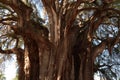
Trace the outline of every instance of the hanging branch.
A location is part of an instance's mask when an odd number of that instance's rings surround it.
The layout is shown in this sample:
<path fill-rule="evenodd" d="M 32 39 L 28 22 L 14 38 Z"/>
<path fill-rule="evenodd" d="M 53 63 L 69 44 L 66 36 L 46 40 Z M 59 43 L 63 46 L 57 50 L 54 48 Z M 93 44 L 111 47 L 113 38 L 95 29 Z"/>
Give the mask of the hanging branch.
<path fill-rule="evenodd" d="M 3 54 L 17 54 L 19 52 L 24 52 L 24 50 L 20 48 L 15 48 L 7 50 L 3 50 L 0 46 L 0 53 Z"/>

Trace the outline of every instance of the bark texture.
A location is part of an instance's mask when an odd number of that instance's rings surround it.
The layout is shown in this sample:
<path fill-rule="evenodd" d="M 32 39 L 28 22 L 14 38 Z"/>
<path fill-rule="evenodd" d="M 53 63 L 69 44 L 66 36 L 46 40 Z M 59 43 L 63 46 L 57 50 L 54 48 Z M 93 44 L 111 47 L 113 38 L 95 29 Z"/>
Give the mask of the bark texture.
<path fill-rule="evenodd" d="M 24 48 L 23 52 L 19 52 L 19 49 L 15 49 L 20 53 L 16 53 L 19 66 L 19 80 L 93 80 L 94 70 L 94 61 L 97 56 L 102 53 L 102 52 L 108 45 L 108 43 L 112 42 L 114 39 L 114 43 L 110 45 L 110 48 L 112 48 L 114 44 L 118 42 L 119 36 L 113 39 L 108 39 L 102 40 L 102 41 L 99 45 L 93 46 L 92 41 L 93 40 L 95 35 L 94 34 L 98 28 L 100 24 L 102 24 L 104 18 L 107 17 L 107 13 L 110 11 L 113 11 L 120 15 L 120 12 L 117 10 L 109 8 L 103 7 L 99 9 L 98 7 L 85 7 L 80 8 L 80 5 L 88 3 L 93 3 L 91 2 L 82 0 L 78 0 L 70 3 L 68 0 L 61 0 L 61 2 L 58 1 L 60 0 L 41 0 L 46 11 L 48 15 L 49 24 L 50 30 L 49 30 L 44 26 L 32 19 L 31 18 L 32 9 L 33 8 L 29 7 L 20 0 L 11 0 L 3 1 L 5 0 L 0 0 L 1 3 L 8 6 L 14 10 L 16 12 L 17 16 L 15 19 L 11 18 L 11 20 L 16 21 L 15 25 L 8 24 L 17 36 L 19 35 L 23 38 L 24 44 Z M 93 10 L 93 14 L 88 21 L 81 21 L 81 25 L 75 24 L 76 19 L 79 13 L 83 13 L 85 11 L 91 11 L 89 10 Z M 4 50 L 0 49 L 1 54 L 2 53 L 10 53 L 14 52 L 13 49 L 9 50 Z M 0 22 L 3 23 L 2 19 Z M 27 61 L 24 60 L 29 60 Z"/>

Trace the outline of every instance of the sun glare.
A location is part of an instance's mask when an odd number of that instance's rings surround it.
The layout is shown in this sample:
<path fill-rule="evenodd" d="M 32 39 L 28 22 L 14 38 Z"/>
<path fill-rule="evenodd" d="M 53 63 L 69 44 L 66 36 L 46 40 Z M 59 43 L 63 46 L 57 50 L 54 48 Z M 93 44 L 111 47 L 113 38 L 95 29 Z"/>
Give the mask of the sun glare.
<path fill-rule="evenodd" d="M 94 80 L 100 80 L 100 77 L 98 75 L 94 75 Z"/>
<path fill-rule="evenodd" d="M 11 61 L 6 63 L 5 74 L 4 72 L 6 79 L 7 80 L 13 80 L 14 77 L 15 79 L 16 75 L 16 70 L 17 72 L 16 64 L 15 60 Z"/>

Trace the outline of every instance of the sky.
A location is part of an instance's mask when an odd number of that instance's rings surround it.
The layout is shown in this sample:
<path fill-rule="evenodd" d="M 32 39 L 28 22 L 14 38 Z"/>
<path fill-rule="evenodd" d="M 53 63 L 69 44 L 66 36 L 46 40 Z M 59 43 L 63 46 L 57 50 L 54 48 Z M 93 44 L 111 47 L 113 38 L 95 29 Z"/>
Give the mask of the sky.
<path fill-rule="evenodd" d="M 5 70 L 4 75 L 5 73 L 6 80 L 14 80 L 12 79 L 16 77 L 17 66 L 16 68 L 16 56 L 13 56 L 13 60 L 9 61 L 6 61 L 5 66 Z"/>

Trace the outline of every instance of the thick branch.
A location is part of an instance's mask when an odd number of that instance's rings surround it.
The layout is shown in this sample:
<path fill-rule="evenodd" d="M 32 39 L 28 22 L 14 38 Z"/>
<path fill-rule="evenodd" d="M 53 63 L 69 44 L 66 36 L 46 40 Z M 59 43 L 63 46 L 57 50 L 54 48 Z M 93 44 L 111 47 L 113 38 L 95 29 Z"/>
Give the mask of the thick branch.
<path fill-rule="evenodd" d="M 101 53 L 102 53 L 106 46 L 106 41 L 101 42 L 97 47 L 96 45 L 93 49 L 93 55 L 92 60 L 94 61 L 97 56 Z"/>
<path fill-rule="evenodd" d="M 55 6 L 55 1 L 50 0 L 49 2 L 48 0 L 42 0 L 43 4 L 47 12 L 49 13 L 49 12 L 52 12 L 52 8 L 55 11 L 56 14 L 56 6 Z M 52 3 L 50 4 L 50 3 Z M 51 5 L 52 4 L 52 5 Z"/>
<path fill-rule="evenodd" d="M 20 48 L 15 48 L 7 50 L 3 50 L 0 46 L 0 53 L 3 54 L 18 54 L 22 52 L 23 54 L 24 50 Z"/>
<path fill-rule="evenodd" d="M 17 14 L 19 19 L 18 21 L 18 25 L 22 27 L 24 26 L 23 23 L 24 25 L 24 20 L 29 21 L 30 19 L 30 15 L 32 11 L 32 9 L 26 5 L 20 0 L 10 0 L 8 1 L 0 0 L 0 2 L 11 7 Z"/>
<path fill-rule="evenodd" d="M 115 44 L 119 42 L 119 33 L 118 36 L 116 38 L 110 39 L 109 38 L 106 40 L 102 41 L 99 45 L 94 47 L 93 50 L 93 59 L 92 57 L 93 61 L 94 61 L 97 56 L 101 53 L 103 52 L 103 51 L 106 47 L 107 46 L 108 46 L 108 50 L 110 50 L 111 52 L 111 50 L 114 46 Z"/>
<path fill-rule="evenodd" d="M 1 47 L 0 49 L 0 53 L 3 54 L 12 54 L 13 53 L 12 49 L 10 50 L 3 50 Z"/>

